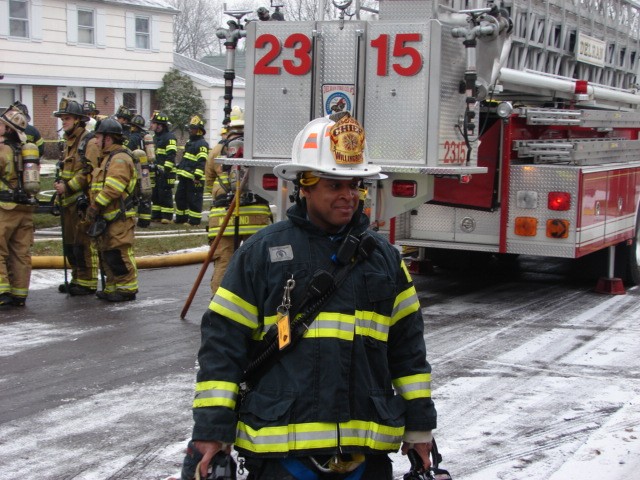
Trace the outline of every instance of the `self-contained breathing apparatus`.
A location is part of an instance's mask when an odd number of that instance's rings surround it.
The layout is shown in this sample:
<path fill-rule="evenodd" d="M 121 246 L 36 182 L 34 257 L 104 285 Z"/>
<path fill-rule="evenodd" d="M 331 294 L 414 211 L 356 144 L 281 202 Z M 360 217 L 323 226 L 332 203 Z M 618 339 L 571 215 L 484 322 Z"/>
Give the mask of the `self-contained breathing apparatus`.
<path fill-rule="evenodd" d="M 139 199 L 136 194 L 140 180 L 139 178 L 134 189 L 126 199 L 120 198 L 120 208 L 117 214 L 110 220 L 105 219 L 103 215 L 98 214 L 90 225 L 87 231 L 87 235 L 93 238 L 99 237 L 101 235 L 107 230 L 108 225 L 120 219 L 129 210 L 138 204 Z M 111 152 L 105 164 L 104 170 L 104 174 L 106 177 L 112 157 L 119 153 L 126 153 L 131 158 L 135 165 L 137 161 L 134 155 L 127 149 L 123 147 L 122 149 Z M 88 206 L 88 202 L 85 208 L 85 212 Z M 147 179 L 148 177 L 148 169 L 147 171 Z"/>
<path fill-rule="evenodd" d="M 10 144 L 13 151 L 14 163 L 17 176 L 17 184 L 16 188 L 12 188 L 6 180 L 2 179 L 9 189 L 0 191 L 0 201 L 11 202 L 24 205 L 37 206 L 39 201 L 34 197 L 40 192 L 40 163 L 39 152 L 36 145 L 32 143 L 25 143 L 21 145 Z"/>
<path fill-rule="evenodd" d="M 228 208 L 233 200 L 235 195 L 236 186 L 241 180 L 241 178 L 236 178 L 242 174 L 236 175 L 236 171 L 229 165 L 222 165 L 222 171 L 224 175 L 218 176 L 218 182 L 224 193 L 217 195 L 213 201 L 213 206 Z M 223 141 L 222 153 L 228 158 L 242 158 L 244 149 L 244 138 L 241 133 L 234 133 L 237 135 Z M 255 194 L 245 187 L 240 195 L 240 207 L 255 204 L 268 204 L 268 201 L 256 194 Z M 234 134 L 233 130 L 230 135 Z"/>

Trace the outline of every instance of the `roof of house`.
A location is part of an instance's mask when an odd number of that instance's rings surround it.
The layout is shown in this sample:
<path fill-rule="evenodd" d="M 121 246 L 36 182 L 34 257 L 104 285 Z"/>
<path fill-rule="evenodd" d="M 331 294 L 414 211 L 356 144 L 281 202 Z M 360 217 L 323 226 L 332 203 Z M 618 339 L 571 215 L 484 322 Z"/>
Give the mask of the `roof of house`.
<path fill-rule="evenodd" d="M 178 53 L 174 53 L 174 66 L 181 72 L 190 76 L 201 83 L 208 86 L 224 86 L 225 82 L 224 75 L 224 69 L 217 68 L 208 64 L 195 60 Z M 243 77 L 236 76 L 234 80 L 234 85 L 239 86 L 245 86 L 245 81 Z"/>
<path fill-rule="evenodd" d="M 226 53 L 221 55 L 210 55 L 204 56 L 200 61 L 212 66 L 223 70 L 226 69 L 226 61 L 227 63 Z M 239 72 L 242 77 L 244 74 L 246 66 L 246 52 L 242 50 L 235 49 L 235 65 L 234 65 L 236 76 Z"/>
<path fill-rule="evenodd" d="M 102 0 L 103 3 L 112 4 L 116 4 L 134 6 L 140 7 L 146 9 L 150 9 L 166 11 L 168 13 L 178 14 L 180 11 L 173 6 L 167 1 L 163 0 Z"/>

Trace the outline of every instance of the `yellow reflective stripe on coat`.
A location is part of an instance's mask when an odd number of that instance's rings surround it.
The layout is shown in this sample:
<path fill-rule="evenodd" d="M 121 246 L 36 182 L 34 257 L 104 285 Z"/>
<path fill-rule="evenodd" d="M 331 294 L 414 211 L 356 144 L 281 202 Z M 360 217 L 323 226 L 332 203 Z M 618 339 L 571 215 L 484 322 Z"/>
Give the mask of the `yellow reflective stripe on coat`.
<path fill-rule="evenodd" d="M 254 329 L 258 328 L 258 309 L 238 296 L 220 286 L 216 292 L 216 294 L 209 305 L 209 309 L 234 321 L 249 328 Z"/>
<path fill-rule="evenodd" d="M 68 206 L 76 203 L 78 197 L 82 195 L 83 191 L 78 191 L 70 195 L 66 194 L 62 198 L 62 199 L 61 203 L 63 207 L 68 207 Z"/>
<path fill-rule="evenodd" d="M 193 408 L 210 407 L 227 407 L 233 409 L 236 407 L 236 400 L 239 389 L 238 385 L 232 382 L 216 381 L 206 381 L 204 382 L 197 382 L 195 388 L 195 396 L 193 404 Z"/>
<path fill-rule="evenodd" d="M 419 310 L 420 306 L 415 288 L 413 285 L 399 293 L 395 299 L 394 306 L 391 318 L 392 318 L 391 325 L 393 325 L 401 319 Z"/>
<path fill-rule="evenodd" d="M 267 427 L 256 430 L 242 422 L 238 422 L 235 445 L 250 452 L 259 453 L 285 453 L 291 451 L 301 450 L 335 448 L 342 446 L 369 448 L 381 451 L 396 451 L 399 447 L 405 427 L 391 427 L 368 421 L 353 420 L 337 424 L 331 423 L 312 423 L 292 424 L 274 427 Z"/>
<path fill-rule="evenodd" d="M 396 390 L 404 399 L 409 400 L 420 398 L 431 398 L 431 373 L 422 373 L 414 375 L 393 379 L 392 382 Z"/>

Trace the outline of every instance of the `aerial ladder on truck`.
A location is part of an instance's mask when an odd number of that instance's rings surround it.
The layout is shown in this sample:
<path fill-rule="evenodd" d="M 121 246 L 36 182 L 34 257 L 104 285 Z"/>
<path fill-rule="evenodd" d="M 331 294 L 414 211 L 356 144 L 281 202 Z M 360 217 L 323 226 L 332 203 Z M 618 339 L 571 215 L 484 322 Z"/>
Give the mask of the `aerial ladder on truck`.
<path fill-rule="evenodd" d="M 368 185 L 371 223 L 399 246 L 417 247 L 424 255 L 440 258 L 459 256 L 460 252 L 496 256 L 534 255 L 576 259 L 603 252 L 609 261 L 599 289 L 621 294 L 620 278 L 631 284 L 640 284 L 640 251 L 637 245 L 640 195 L 640 99 L 638 75 L 640 64 L 640 5 L 631 0 L 506 0 L 502 1 L 418 0 L 380 0 L 373 16 L 364 20 L 358 2 L 333 2 L 343 12 L 337 20 L 289 22 L 249 22 L 246 27 L 245 156 L 241 163 L 254 171 L 251 189 L 275 203 L 281 218 L 288 205 L 288 186 L 271 175 L 272 167 L 290 158 L 294 136 L 311 119 L 343 109 L 358 117 L 367 132 L 368 161 L 380 165 L 390 179 Z"/>

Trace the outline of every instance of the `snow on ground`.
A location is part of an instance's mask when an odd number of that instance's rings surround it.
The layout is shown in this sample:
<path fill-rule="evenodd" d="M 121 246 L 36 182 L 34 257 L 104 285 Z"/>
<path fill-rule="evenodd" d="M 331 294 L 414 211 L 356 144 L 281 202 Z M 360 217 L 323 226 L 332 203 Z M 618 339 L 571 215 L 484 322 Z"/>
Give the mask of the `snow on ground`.
<path fill-rule="evenodd" d="M 640 480 L 640 295 L 636 288 L 621 296 L 604 297 L 577 291 L 557 295 L 550 289 L 531 292 L 531 304 L 524 292 L 511 308 L 500 305 L 506 301 L 499 292 L 492 292 L 496 297 L 485 305 L 487 292 L 462 294 L 434 302 L 424 310 L 427 325 L 437 325 L 438 331 L 427 332 L 428 355 L 436 374 L 447 371 L 447 378 L 434 379 L 433 395 L 439 412 L 439 427 L 436 433 L 443 459 L 442 467 L 450 470 L 455 480 Z M 155 479 L 178 471 L 191 426 L 188 409 L 192 394 L 193 374 L 168 374 L 160 383 L 130 384 L 108 392 L 97 392 L 79 400 L 71 394 L 60 406 L 41 415 L 0 425 L 0 454 L 3 478 L 25 478 L 25 463 L 46 479 L 70 478 L 88 480 L 119 478 Z M 4 324 L 0 330 L 0 359 L 62 337 L 77 338 L 87 331 L 67 325 L 47 326 L 30 317 L 21 322 Z M 62 270 L 33 270 L 32 290 L 55 288 L 65 280 Z M 163 444 L 157 440 L 162 428 L 184 431 L 184 441 Z M 405 456 L 393 455 L 395 477 L 400 479 L 410 466 Z M 117 445 L 133 438 L 149 447 L 128 452 Z M 157 418 L 156 411 L 169 411 L 177 403 L 180 413 L 168 418 Z M 76 439 L 96 431 L 94 443 L 79 445 Z M 145 464 L 144 475 L 129 474 L 133 466 Z M 544 300 L 546 312 L 540 313 L 533 306 Z M 69 476 L 68 464 L 78 464 L 75 474 Z M 18 439 L 27 439 L 35 445 L 28 448 Z M 544 324 L 539 319 L 546 314 L 551 320 Z M 121 308 L 140 308 L 139 302 Z M 94 324 L 86 327 L 95 330 L 103 327 Z M 87 411 L 101 412 L 87 418 Z M 147 408 L 150 397 L 155 408 Z"/>

